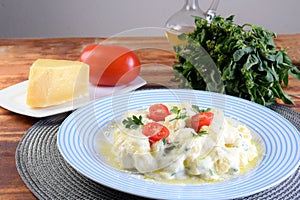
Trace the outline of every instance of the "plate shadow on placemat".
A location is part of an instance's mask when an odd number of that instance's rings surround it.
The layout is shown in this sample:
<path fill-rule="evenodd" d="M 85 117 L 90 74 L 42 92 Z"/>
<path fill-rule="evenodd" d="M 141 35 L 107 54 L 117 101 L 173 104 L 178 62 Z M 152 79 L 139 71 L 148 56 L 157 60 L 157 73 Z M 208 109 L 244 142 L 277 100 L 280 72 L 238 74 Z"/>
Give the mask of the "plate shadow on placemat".
<path fill-rule="evenodd" d="M 146 199 L 109 188 L 93 181 L 84 176 L 71 167 L 62 157 L 57 147 L 57 132 L 61 123 L 71 113 L 65 113 L 42 119 L 32 126 L 23 137 L 18 146 L 16 152 L 16 166 L 20 176 L 33 194 L 39 199 L 105 199 L 109 200 L 116 199 Z M 296 172 L 280 184 L 269 189 L 241 199 L 300 199 L 300 166 Z M 300 131 L 300 113 L 282 105 L 275 104 L 268 107 L 277 112 L 287 119 Z"/>

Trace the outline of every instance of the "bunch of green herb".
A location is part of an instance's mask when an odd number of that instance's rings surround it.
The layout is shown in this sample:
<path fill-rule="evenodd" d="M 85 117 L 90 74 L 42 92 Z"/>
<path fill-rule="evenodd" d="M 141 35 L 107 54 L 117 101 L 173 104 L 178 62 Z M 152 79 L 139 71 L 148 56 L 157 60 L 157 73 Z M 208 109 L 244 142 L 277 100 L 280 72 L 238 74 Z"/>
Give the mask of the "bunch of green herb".
<path fill-rule="evenodd" d="M 174 47 L 178 61 L 173 66 L 177 78 L 180 82 L 180 87 L 192 87 L 193 89 L 206 90 L 224 93 L 253 101 L 263 105 L 268 105 L 274 103 L 277 97 L 287 104 L 295 104 L 288 95 L 284 93 L 282 86 L 288 87 L 288 75 L 290 74 L 300 80 L 300 71 L 292 62 L 285 50 L 280 50 L 276 49 L 273 38 L 277 36 L 275 33 L 265 30 L 258 26 L 251 24 L 238 25 L 233 22 L 233 15 L 225 19 L 219 16 L 215 16 L 210 22 L 205 19 L 199 17 L 195 17 L 195 22 L 196 28 L 194 32 L 180 35 L 179 38 L 188 41 L 183 45 Z M 217 70 L 211 70 L 214 66 Z"/>

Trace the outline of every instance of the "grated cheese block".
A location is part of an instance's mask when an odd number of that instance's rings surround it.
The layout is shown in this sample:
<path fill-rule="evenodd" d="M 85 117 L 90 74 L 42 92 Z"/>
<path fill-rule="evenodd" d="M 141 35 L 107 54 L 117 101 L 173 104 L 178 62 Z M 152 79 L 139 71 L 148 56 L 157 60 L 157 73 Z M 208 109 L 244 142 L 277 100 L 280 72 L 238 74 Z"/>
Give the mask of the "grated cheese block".
<path fill-rule="evenodd" d="M 89 65 L 78 61 L 59 60 L 49 59 L 37 59 L 33 64 L 30 69 L 29 80 L 27 91 L 27 96 L 26 103 L 31 107 L 45 107 L 49 106 L 56 105 L 84 97 L 89 95 L 88 89 L 89 79 Z"/>

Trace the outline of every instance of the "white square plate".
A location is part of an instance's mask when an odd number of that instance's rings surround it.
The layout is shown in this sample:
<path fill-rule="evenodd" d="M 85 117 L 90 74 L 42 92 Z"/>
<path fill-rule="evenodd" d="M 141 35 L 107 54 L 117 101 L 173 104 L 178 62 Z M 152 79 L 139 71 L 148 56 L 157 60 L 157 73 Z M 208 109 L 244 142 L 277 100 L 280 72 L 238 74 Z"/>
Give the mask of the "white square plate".
<path fill-rule="evenodd" d="M 53 106 L 42 108 L 31 108 L 26 104 L 26 100 L 28 81 L 25 81 L 14 85 L 4 89 L 0 91 L 0 106 L 6 109 L 16 113 L 29 116 L 38 118 L 45 117 L 61 113 L 74 110 L 87 104 L 97 99 L 108 96 L 113 94 L 122 93 L 134 90 L 146 84 L 146 81 L 140 77 L 137 77 L 135 80 L 128 84 L 114 87 L 97 87 L 93 85 L 89 84 L 89 90 L 90 96 L 73 101 Z"/>

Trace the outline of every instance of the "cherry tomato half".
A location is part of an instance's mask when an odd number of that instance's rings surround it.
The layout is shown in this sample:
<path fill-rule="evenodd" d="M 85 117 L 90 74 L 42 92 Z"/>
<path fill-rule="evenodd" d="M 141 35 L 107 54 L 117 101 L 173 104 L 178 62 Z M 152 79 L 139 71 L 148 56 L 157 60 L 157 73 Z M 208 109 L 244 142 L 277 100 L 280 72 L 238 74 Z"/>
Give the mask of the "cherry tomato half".
<path fill-rule="evenodd" d="M 156 142 L 160 140 L 169 136 L 169 132 L 168 128 L 159 123 L 155 122 L 150 122 L 145 125 L 142 130 L 142 133 L 149 138 L 150 143 L 152 142 Z"/>
<path fill-rule="evenodd" d="M 214 114 L 211 112 L 201 112 L 197 114 L 193 116 L 192 115 L 191 121 L 191 125 L 194 130 L 198 133 L 202 127 L 203 126 L 209 126 L 211 124 Z"/>
<path fill-rule="evenodd" d="M 149 114 L 148 117 L 153 120 L 156 121 L 164 121 L 166 116 L 170 115 L 170 111 L 169 111 L 168 107 L 162 104 L 155 104 L 151 106 L 150 106 L 149 110 Z"/>
<path fill-rule="evenodd" d="M 83 51 L 80 56 L 80 61 L 90 65 L 90 82 L 95 85 L 104 86 L 114 86 L 118 85 L 127 84 L 135 79 L 138 75 L 140 71 L 140 62 L 137 56 L 134 52 L 127 48 L 119 46 L 113 46 L 97 44 L 93 44 L 86 47 Z"/>

